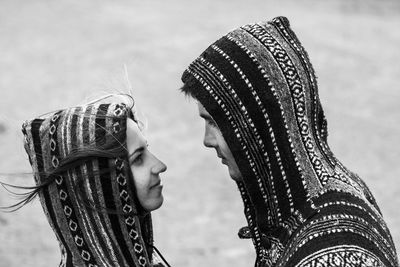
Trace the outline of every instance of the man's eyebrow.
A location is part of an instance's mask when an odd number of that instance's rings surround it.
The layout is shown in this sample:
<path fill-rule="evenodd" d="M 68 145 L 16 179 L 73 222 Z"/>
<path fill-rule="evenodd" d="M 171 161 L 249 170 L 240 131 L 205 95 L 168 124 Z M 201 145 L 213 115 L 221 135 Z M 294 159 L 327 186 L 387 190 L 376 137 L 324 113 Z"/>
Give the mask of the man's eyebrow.
<path fill-rule="evenodd" d="M 206 114 L 200 114 L 200 117 L 207 120 L 207 119 L 210 120 L 214 121 L 214 120 L 210 115 Z"/>
<path fill-rule="evenodd" d="M 140 146 L 142 147 L 137 148 L 133 153 L 129 154 L 128 159 L 129 159 L 134 155 L 138 153 L 143 152 L 145 148 L 143 147 L 145 146 Z"/>

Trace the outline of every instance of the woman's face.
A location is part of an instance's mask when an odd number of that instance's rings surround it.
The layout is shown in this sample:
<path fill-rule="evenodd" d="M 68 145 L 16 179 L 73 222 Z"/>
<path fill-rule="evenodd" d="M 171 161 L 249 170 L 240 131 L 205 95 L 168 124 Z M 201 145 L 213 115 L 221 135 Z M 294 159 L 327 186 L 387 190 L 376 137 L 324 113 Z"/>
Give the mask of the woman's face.
<path fill-rule="evenodd" d="M 166 165 L 148 150 L 147 142 L 137 125 L 132 119 L 127 119 L 127 145 L 129 156 L 129 161 L 139 201 L 143 208 L 148 211 L 152 211 L 158 208 L 162 205 L 163 201 L 162 188 L 163 188 L 159 174 L 163 172 L 167 169 Z"/>

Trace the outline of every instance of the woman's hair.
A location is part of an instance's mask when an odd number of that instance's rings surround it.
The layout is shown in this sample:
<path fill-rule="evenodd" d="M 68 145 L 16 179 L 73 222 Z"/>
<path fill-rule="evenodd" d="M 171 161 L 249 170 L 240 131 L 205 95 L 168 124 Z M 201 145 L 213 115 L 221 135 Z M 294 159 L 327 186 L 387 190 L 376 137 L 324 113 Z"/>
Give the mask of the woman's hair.
<path fill-rule="evenodd" d="M 21 199 L 18 202 L 9 206 L 0 208 L 2 210 L 8 212 L 16 211 L 32 201 L 43 189 L 54 183 L 56 178 L 65 173 L 83 165 L 88 162 L 94 159 L 111 159 L 122 158 L 126 156 L 128 152 L 126 145 L 126 120 L 124 124 L 119 124 L 114 127 L 120 127 L 121 129 L 112 132 L 108 129 L 96 123 L 94 136 L 97 137 L 93 140 L 88 142 L 81 146 L 72 148 L 66 156 L 60 160 L 57 167 L 48 171 L 42 170 L 37 170 L 32 174 L 36 177 L 41 177 L 35 186 L 20 186 L 10 184 L 0 181 L 0 183 L 6 190 Z M 136 122 L 141 129 L 143 123 L 137 119 L 135 112 L 135 103 L 133 99 L 130 95 L 122 94 L 112 94 L 100 98 L 89 103 L 88 105 L 105 103 L 103 104 L 118 103 L 125 106 L 128 111 L 126 119 L 130 118 Z M 74 184 L 76 194 L 84 205 L 92 209 L 113 214 L 120 212 L 96 205 L 82 194 L 82 186 L 85 181 L 86 177 L 80 176 Z M 120 118 L 120 114 L 115 115 L 94 113 L 87 113 L 83 110 L 79 115 L 86 119 L 96 115 L 96 119 L 113 119 Z M 110 172 L 110 168 L 100 168 L 91 175 L 105 175 Z M 25 190 L 27 192 L 17 193 L 10 189 Z M 83 138 L 89 140 L 87 132 L 82 132 Z M 42 160 L 42 154 L 36 154 L 36 160 Z M 46 113 L 35 120 L 39 121 L 43 120 L 43 116 L 50 113 Z M 25 125 L 23 125 L 22 132 L 26 135 Z M 30 154 L 28 153 L 30 163 L 32 164 L 32 160 Z M 54 113 L 55 114 L 63 112 L 63 109 Z"/>

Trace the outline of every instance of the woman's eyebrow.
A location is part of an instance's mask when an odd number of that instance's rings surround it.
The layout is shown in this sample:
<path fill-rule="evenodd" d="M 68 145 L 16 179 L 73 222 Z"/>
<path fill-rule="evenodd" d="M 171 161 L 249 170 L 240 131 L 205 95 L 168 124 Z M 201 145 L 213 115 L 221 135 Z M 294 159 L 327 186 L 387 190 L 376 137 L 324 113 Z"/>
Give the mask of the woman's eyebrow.
<path fill-rule="evenodd" d="M 132 153 L 128 156 L 129 159 L 136 154 L 144 151 L 145 147 L 144 149 L 144 146 L 142 146 L 138 148 Z"/>

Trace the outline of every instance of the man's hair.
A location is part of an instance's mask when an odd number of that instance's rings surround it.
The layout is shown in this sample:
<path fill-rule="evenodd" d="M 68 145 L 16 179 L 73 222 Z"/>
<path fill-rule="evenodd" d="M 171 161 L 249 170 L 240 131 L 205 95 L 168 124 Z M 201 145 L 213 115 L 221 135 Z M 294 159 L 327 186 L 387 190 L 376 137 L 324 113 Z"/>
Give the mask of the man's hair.
<path fill-rule="evenodd" d="M 189 98 L 193 98 L 193 99 L 197 100 L 197 98 L 193 92 L 194 87 L 189 84 L 189 83 L 185 83 L 179 88 L 180 92 L 182 92 L 185 96 L 185 97 Z"/>

